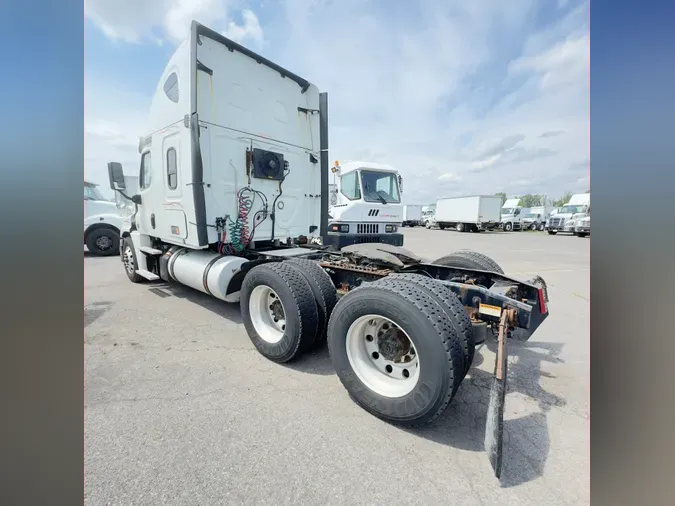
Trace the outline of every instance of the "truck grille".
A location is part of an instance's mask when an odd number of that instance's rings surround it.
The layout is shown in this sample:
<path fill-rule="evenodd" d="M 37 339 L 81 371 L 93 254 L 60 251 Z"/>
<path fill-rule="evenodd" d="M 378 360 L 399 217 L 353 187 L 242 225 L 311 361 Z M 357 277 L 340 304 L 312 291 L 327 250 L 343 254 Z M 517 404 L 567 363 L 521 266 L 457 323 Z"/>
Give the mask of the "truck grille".
<path fill-rule="evenodd" d="M 374 243 L 380 243 L 382 239 L 378 236 L 362 236 L 364 237 L 359 237 L 355 238 L 355 244 Z"/>
<path fill-rule="evenodd" d="M 362 234 L 360 233 L 369 234 L 378 234 L 379 232 L 379 224 L 357 224 L 357 233 Z"/>
<path fill-rule="evenodd" d="M 563 223 L 564 219 L 562 218 L 551 218 L 550 221 L 550 226 L 561 226 L 565 223 Z"/>

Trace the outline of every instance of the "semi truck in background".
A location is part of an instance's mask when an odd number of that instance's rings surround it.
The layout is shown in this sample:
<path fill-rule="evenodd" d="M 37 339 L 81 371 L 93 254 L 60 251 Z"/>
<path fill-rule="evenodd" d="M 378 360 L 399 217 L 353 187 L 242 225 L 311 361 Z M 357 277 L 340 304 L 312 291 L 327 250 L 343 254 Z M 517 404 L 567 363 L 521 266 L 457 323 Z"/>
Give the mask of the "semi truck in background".
<path fill-rule="evenodd" d="M 402 226 L 407 226 L 414 227 L 422 224 L 422 205 L 403 205 L 403 213 Z"/>
<path fill-rule="evenodd" d="M 371 162 L 354 161 L 341 164 L 337 160 L 332 170 L 336 178 L 335 182 L 329 186 L 330 198 L 329 219 L 327 236 L 323 238 L 323 244 L 339 249 L 348 245 L 366 243 L 383 243 L 399 246 L 403 246 L 403 235 L 397 229 L 402 224 L 404 211 L 401 202 L 401 176 L 395 168 L 388 165 Z"/>
<path fill-rule="evenodd" d="M 478 232 L 488 230 L 492 230 L 500 225 L 501 196 L 478 195 L 480 196 L 470 196 L 446 198 L 442 198 L 437 201 L 433 220 L 435 225 L 442 229 L 453 228 L 459 232 L 470 231 Z"/>
<path fill-rule="evenodd" d="M 535 230 L 544 231 L 545 229 L 547 217 L 552 212 L 553 208 L 548 206 L 537 206 L 521 212 L 519 216 L 520 220 L 521 230 Z"/>
<path fill-rule="evenodd" d="M 569 233 L 575 236 L 575 229 L 578 221 L 590 215 L 590 193 L 574 194 L 568 202 L 564 205 L 554 214 L 552 214 L 548 221 L 547 230 L 550 235 L 554 235 L 559 232 Z"/>
<path fill-rule="evenodd" d="M 115 198 L 116 206 L 122 216 L 127 217 L 133 215 L 135 208 L 133 201 L 121 195 L 120 192 L 115 192 Z M 125 175 L 125 182 L 127 190 L 126 195 L 136 195 L 139 191 L 139 177 L 137 176 Z"/>
<path fill-rule="evenodd" d="M 90 181 L 84 180 L 84 244 L 92 255 L 107 256 L 119 254 L 120 232 L 123 222 L 123 218 L 116 202 L 106 199 L 101 193 L 97 184 Z"/>
<path fill-rule="evenodd" d="M 515 198 L 507 199 L 501 207 L 501 211 L 499 227 L 504 231 L 521 230 L 520 216 L 522 211 L 522 206 L 520 205 L 521 197 L 513 197 Z"/>
<path fill-rule="evenodd" d="M 430 204 L 432 205 L 422 206 L 422 225 L 429 229 L 433 226 L 434 222 L 434 216 L 435 212 L 436 204 Z"/>

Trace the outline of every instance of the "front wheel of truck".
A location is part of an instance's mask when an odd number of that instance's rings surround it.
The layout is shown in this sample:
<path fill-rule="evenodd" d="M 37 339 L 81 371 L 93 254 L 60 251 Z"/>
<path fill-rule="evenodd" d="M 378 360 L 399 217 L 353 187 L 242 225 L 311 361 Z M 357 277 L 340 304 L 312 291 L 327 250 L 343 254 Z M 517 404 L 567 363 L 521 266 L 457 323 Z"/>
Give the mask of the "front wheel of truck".
<path fill-rule="evenodd" d="M 121 259 L 127 275 L 130 281 L 134 283 L 141 283 L 146 280 L 137 273 L 138 269 L 138 263 L 134 253 L 134 248 L 133 243 L 130 237 L 125 237 L 122 242 L 121 253 Z"/>

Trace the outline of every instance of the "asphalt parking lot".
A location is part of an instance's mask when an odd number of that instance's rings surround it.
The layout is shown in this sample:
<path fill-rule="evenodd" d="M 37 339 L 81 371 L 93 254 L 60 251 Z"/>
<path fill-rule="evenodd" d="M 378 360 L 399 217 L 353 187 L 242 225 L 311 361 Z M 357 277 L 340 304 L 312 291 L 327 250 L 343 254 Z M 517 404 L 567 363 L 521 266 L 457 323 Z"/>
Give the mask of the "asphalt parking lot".
<path fill-rule="evenodd" d="M 413 504 L 587 504 L 589 500 L 589 249 L 590 239 L 533 232 L 461 233 L 417 228 L 405 229 L 405 247 L 430 260 L 466 247 L 492 256 L 509 275 L 526 279 L 537 273 L 548 282 L 551 315 L 528 342 L 510 344 L 509 388 L 506 400 L 506 452 L 501 482 L 495 479 L 483 447 L 485 416 L 494 356 L 492 344 L 480 346 L 472 369 L 443 416 L 433 425 L 412 431 L 394 427 L 371 416 L 352 402 L 334 373 L 326 348 L 286 366 L 269 362 L 256 352 L 241 323 L 238 305 L 229 305 L 190 289 L 153 283 L 134 285 L 128 281 L 118 257 L 98 258 L 85 254 L 85 489 L 87 504 Z"/>

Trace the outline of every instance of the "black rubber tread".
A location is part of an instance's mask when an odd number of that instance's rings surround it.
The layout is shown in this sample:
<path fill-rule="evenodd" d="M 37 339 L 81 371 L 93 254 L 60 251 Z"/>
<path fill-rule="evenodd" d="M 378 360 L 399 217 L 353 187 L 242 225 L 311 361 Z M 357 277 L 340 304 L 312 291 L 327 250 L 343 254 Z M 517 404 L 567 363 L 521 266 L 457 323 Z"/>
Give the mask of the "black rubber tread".
<path fill-rule="evenodd" d="M 409 283 L 413 284 L 426 292 L 436 300 L 444 310 L 450 322 L 454 327 L 464 354 L 464 367 L 463 378 L 468 372 L 473 362 L 475 351 L 475 342 L 472 323 L 465 308 L 457 295 L 448 287 L 436 280 L 424 275 L 416 274 L 393 274 L 387 277 L 393 279 L 399 279 Z"/>
<path fill-rule="evenodd" d="M 302 274 L 295 268 L 283 262 L 276 262 L 255 266 L 245 277 L 241 287 L 240 308 L 243 322 L 250 339 L 261 354 L 272 361 L 282 363 L 291 361 L 309 349 L 315 340 L 318 328 L 318 315 L 317 306 L 310 285 Z M 249 301 L 252 290 L 259 285 L 266 285 L 274 289 L 282 303 L 286 314 L 286 330 L 283 337 L 279 343 L 272 344 L 265 341 L 258 335 L 251 321 L 249 310 Z"/>
<path fill-rule="evenodd" d="M 120 256 L 121 261 L 123 262 L 123 252 L 127 244 L 130 246 L 134 255 L 134 271 L 131 275 L 127 270 L 122 263 L 125 272 L 132 283 L 142 283 L 148 281 L 136 272 L 138 269 L 138 263 L 132 239 L 129 237 L 125 237 L 127 238 L 122 239 L 122 248 Z"/>
<path fill-rule="evenodd" d="M 327 327 L 330 316 L 337 302 L 337 291 L 328 273 L 315 261 L 304 259 L 294 258 L 288 260 L 289 265 L 299 270 L 308 282 L 316 300 L 318 312 L 318 330 L 315 342 L 318 345 L 323 344 L 326 340 Z"/>
<path fill-rule="evenodd" d="M 354 401 L 370 413 L 390 423 L 407 426 L 419 426 L 433 421 L 443 413 L 454 396 L 463 378 L 464 356 L 457 336 L 442 306 L 425 291 L 403 280 L 386 278 L 375 283 L 366 283 L 344 295 L 338 302 L 329 321 L 327 342 L 332 362 L 340 380 Z M 353 371 L 345 352 L 346 331 L 357 318 L 370 311 L 395 312 L 391 319 L 409 334 L 414 336 L 415 348 L 424 367 L 419 374 L 434 376 L 431 365 L 434 359 L 445 370 L 435 371 L 442 379 L 433 386 L 420 380 L 415 388 L 408 394 L 400 398 L 383 397 L 369 389 Z M 417 407 L 420 399 L 427 400 L 433 392 L 429 391 L 435 386 L 438 390 L 435 397 L 429 400 L 423 412 L 410 412 L 411 407 Z M 415 319 L 419 322 L 428 322 L 427 328 L 414 327 L 417 333 L 405 328 L 402 318 L 408 321 L 407 326 Z M 439 350 L 445 354 L 444 360 L 439 360 Z M 396 304 L 400 305 L 400 311 L 396 311 Z"/>
<path fill-rule="evenodd" d="M 432 262 L 434 264 L 447 266 L 482 270 L 504 274 L 504 272 L 497 262 L 485 255 L 471 250 L 461 250 L 448 255 L 444 256 Z"/>
<path fill-rule="evenodd" d="M 120 239 L 119 233 L 111 228 L 105 227 L 95 229 L 88 233 L 85 242 L 90 253 L 92 253 L 101 256 L 111 256 L 119 253 Z M 109 235 L 112 239 L 112 246 L 109 250 L 101 251 L 96 245 L 96 239 L 103 235 Z"/>
<path fill-rule="evenodd" d="M 554 235 L 557 234 L 557 231 L 548 230 L 548 234 L 550 235 Z"/>

